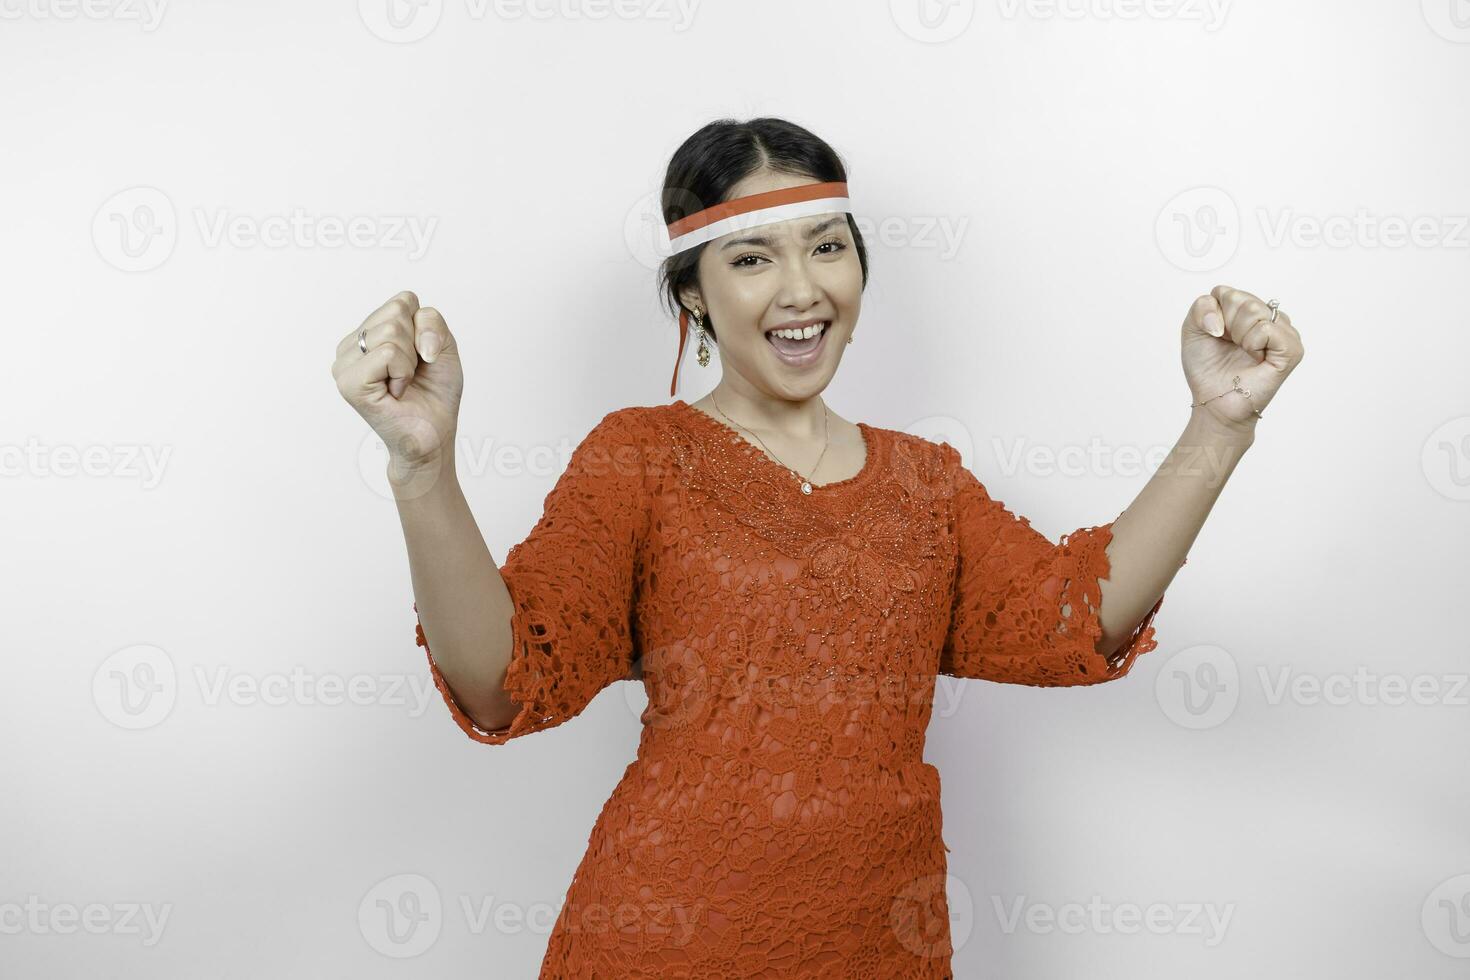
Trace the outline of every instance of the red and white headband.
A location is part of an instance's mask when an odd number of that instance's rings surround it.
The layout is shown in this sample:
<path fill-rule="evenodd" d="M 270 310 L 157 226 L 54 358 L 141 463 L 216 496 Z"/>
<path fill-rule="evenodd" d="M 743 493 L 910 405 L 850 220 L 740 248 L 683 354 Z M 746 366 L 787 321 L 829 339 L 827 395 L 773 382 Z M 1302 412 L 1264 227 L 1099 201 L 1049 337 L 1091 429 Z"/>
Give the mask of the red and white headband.
<path fill-rule="evenodd" d="M 764 225 L 830 212 L 846 213 L 851 211 L 846 182 L 821 182 L 744 196 L 712 206 L 667 225 L 671 255 L 678 254 L 728 234 Z M 679 341 L 670 393 L 671 398 L 676 392 L 679 368 L 688 337 L 688 311 L 681 307 L 679 318 Z"/>

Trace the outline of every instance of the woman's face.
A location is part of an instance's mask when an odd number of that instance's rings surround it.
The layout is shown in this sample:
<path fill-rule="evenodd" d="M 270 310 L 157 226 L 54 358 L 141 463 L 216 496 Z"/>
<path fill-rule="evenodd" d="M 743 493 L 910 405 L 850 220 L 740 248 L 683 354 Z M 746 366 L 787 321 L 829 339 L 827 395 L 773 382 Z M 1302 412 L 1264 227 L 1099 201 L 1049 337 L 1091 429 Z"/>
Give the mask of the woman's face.
<path fill-rule="evenodd" d="M 845 214 L 826 213 L 756 227 L 712 240 L 705 248 L 699 263 L 700 288 L 683 296 L 690 309 L 704 309 L 718 331 L 718 351 L 726 381 L 744 382 L 751 393 L 799 401 L 821 393 L 835 373 L 859 314 L 863 274 Z M 730 196 L 736 197 L 816 183 L 812 178 L 762 172 L 737 183 Z M 782 328 L 799 329 L 800 336 L 785 336 Z"/>

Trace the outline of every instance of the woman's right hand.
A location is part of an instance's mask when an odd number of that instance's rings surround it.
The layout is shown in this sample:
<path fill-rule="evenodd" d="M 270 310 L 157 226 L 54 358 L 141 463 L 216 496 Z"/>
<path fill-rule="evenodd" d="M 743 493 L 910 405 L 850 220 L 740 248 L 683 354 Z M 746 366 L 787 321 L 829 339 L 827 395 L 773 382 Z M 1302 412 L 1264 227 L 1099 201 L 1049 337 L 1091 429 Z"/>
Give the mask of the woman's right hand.
<path fill-rule="evenodd" d="M 388 300 L 338 343 L 332 373 L 341 394 L 383 440 L 393 464 L 404 469 L 422 468 L 451 457 L 463 387 L 463 373 L 455 340 L 440 312 L 430 307 L 421 307 L 414 292 L 404 291 Z M 360 351 L 358 337 L 364 330 L 367 353 Z"/>

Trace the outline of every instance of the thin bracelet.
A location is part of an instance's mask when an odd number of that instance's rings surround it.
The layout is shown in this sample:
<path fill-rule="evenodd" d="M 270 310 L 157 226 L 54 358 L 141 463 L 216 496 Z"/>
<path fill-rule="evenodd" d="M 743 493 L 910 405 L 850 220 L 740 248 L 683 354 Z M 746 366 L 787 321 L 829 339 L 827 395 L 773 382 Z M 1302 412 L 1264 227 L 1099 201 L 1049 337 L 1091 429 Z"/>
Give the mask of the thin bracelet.
<path fill-rule="evenodd" d="M 1232 392 L 1238 392 L 1244 395 L 1249 402 L 1251 394 L 1250 389 L 1240 387 L 1240 375 L 1232 377 L 1232 389 L 1199 403 L 1191 403 L 1190 407 L 1198 407 Z M 1252 414 L 1259 418 L 1263 418 L 1263 414 L 1259 411 L 1255 409 L 1252 402 Z"/>

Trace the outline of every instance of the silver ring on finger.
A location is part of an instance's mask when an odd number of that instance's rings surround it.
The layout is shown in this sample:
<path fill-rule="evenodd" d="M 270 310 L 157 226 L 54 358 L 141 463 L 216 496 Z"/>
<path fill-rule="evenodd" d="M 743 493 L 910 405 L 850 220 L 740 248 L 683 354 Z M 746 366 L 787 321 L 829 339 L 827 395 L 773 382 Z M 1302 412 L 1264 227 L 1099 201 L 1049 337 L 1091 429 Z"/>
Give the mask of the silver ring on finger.
<path fill-rule="evenodd" d="M 361 353 L 366 354 L 368 353 L 368 349 L 365 338 L 366 328 L 364 325 L 359 331 L 357 339 L 357 344 Z"/>
<path fill-rule="evenodd" d="M 1276 322 L 1280 305 L 1279 300 L 1273 299 L 1272 298 L 1267 304 L 1271 312 L 1270 322 Z"/>

